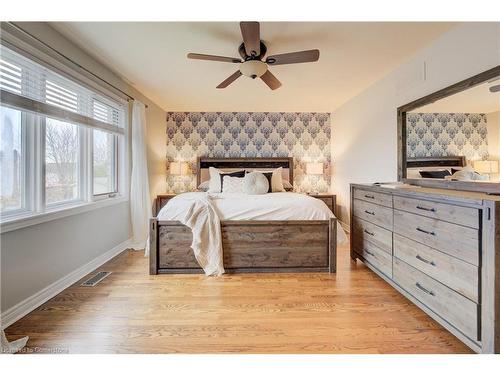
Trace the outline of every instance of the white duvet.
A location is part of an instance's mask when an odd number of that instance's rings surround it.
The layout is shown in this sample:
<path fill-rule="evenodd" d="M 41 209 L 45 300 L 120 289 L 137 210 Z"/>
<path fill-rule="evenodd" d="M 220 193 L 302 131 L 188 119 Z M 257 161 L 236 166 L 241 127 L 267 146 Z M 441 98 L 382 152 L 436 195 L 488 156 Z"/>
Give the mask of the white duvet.
<path fill-rule="evenodd" d="M 196 258 L 207 275 L 219 275 L 224 273 L 220 229 L 220 221 L 231 220 L 328 220 L 334 216 L 326 204 L 321 200 L 302 194 L 287 192 L 258 195 L 193 192 L 178 195 L 169 201 L 160 211 L 157 216 L 158 220 L 176 220 L 191 228 L 193 235 L 192 247 Z M 337 243 L 340 244 L 347 240 L 346 234 L 340 225 L 337 225 Z"/>

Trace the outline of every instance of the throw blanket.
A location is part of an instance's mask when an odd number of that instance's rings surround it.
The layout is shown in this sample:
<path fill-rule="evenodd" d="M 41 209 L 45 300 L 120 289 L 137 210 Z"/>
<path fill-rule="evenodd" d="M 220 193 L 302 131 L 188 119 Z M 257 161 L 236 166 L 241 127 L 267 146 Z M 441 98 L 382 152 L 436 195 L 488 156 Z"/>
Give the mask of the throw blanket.
<path fill-rule="evenodd" d="M 191 246 L 195 256 L 199 264 L 207 275 L 212 275 L 219 276 L 225 272 L 223 265 L 223 256 L 221 232 L 220 220 L 208 194 L 200 194 L 183 194 L 184 198 L 188 203 L 187 209 L 170 220 L 177 220 L 191 229 L 193 238 Z"/>

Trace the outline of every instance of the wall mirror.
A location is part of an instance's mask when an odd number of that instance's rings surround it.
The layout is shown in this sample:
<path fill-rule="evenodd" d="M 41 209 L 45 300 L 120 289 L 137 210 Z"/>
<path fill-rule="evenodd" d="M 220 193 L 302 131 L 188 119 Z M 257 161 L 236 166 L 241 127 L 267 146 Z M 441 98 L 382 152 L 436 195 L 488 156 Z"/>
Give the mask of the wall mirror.
<path fill-rule="evenodd" d="M 484 192 L 492 194 L 500 194 L 500 65 L 489 70 L 398 108 L 398 179 L 410 184 L 423 186 Z"/>

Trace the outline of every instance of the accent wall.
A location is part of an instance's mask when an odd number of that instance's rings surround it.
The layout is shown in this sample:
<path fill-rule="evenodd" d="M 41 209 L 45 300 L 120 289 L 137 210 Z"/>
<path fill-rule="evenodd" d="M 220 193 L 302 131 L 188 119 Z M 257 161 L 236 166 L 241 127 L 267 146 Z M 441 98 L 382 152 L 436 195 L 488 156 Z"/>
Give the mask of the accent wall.
<path fill-rule="evenodd" d="M 174 176 L 167 173 L 167 191 L 187 191 L 196 189 L 196 161 L 198 156 L 216 157 L 294 157 L 294 189 L 301 192 L 313 190 L 321 192 L 330 191 L 331 169 L 331 126 L 329 113 L 241 112 L 168 112 L 166 125 L 167 141 L 166 162 L 179 161 L 189 162 L 191 173 L 187 176 Z M 323 162 L 325 173 L 321 176 L 307 176 L 305 172 L 307 162 Z"/>

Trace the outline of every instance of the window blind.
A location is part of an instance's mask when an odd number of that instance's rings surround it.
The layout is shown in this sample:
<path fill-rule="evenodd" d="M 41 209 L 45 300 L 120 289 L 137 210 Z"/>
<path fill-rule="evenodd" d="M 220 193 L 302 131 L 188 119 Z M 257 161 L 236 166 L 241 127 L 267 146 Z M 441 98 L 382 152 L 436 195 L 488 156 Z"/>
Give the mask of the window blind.
<path fill-rule="evenodd" d="M 2 103 L 14 107 L 45 114 L 46 115 L 115 133 L 124 134 L 125 110 L 124 105 L 93 91 L 6 47 L 1 44 L 0 49 L 0 86 Z"/>

